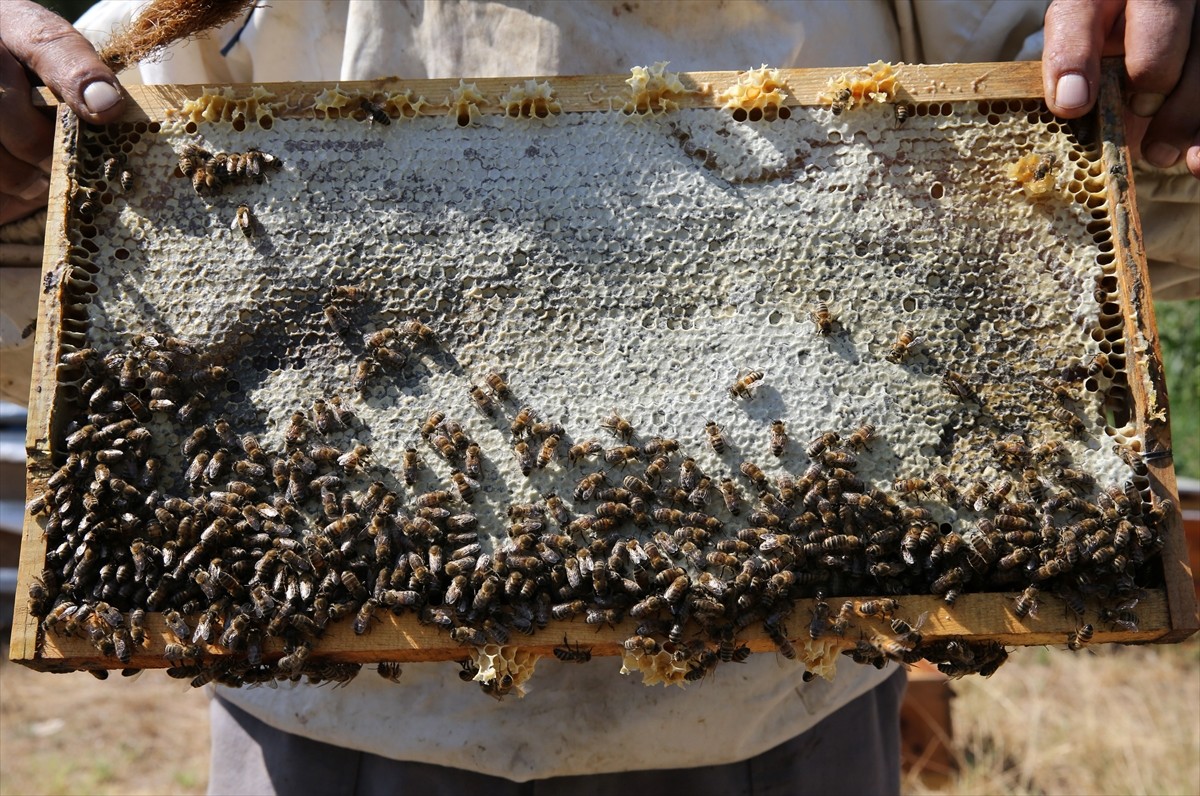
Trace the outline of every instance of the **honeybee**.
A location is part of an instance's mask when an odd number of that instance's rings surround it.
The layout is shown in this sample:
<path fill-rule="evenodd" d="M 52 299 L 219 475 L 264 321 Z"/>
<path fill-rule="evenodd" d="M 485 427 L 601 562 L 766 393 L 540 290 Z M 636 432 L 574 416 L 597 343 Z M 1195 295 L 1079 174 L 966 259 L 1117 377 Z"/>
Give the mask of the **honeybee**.
<path fill-rule="evenodd" d="M 575 600 L 569 602 L 552 605 L 551 610 L 551 614 L 555 620 L 561 621 L 570 619 L 584 612 L 586 607 L 586 602 L 583 600 Z"/>
<path fill-rule="evenodd" d="M 1136 475 L 1144 476 L 1149 472 L 1144 459 L 1135 452 L 1131 450 L 1127 447 L 1118 443 L 1113 445 L 1113 450 L 1122 460 Z"/>
<path fill-rule="evenodd" d="M 641 456 L 641 451 L 635 446 L 626 445 L 610 449 L 604 452 L 605 461 L 612 464 L 624 467 L 631 461 L 635 461 Z"/>
<path fill-rule="evenodd" d="M 691 584 L 688 576 L 685 574 L 675 578 L 663 593 L 662 598 L 669 604 L 674 605 L 679 603 L 686 596 Z"/>
<path fill-rule="evenodd" d="M 390 125 L 391 121 L 390 117 L 383 107 L 364 97 L 360 101 L 359 109 L 365 112 L 372 122 L 385 126 Z"/>
<path fill-rule="evenodd" d="M 371 354 L 383 365 L 394 370 L 402 369 L 407 363 L 409 354 L 403 349 L 390 346 L 385 343 L 381 343 L 376 335 L 382 335 L 381 331 L 369 336 L 368 346 L 371 350 Z M 385 332 L 395 332 L 388 328 Z"/>
<path fill-rule="evenodd" d="M 796 650 L 787 637 L 786 629 L 779 623 L 764 622 L 764 627 L 770 638 L 781 655 L 790 660 L 795 660 L 797 656 Z"/>
<path fill-rule="evenodd" d="M 835 322 L 825 301 L 818 301 L 814 310 L 811 311 L 810 316 L 816 328 L 817 333 L 822 336 L 827 336 L 831 334 Z"/>
<path fill-rule="evenodd" d="M 876 427 L 871 423 L 863 423 L 848 437 L 846 442 L 847 446 L 856 449 L 864 449 L 867 445 L 876 436 Z"/>
<path fill-rule="evenodd" d="M 781 457 L 788 443 L 788 437 L 786 431 L 784 422 L 781 420 L 776 420 L 772 422 L 770 429 L 770 446 L 772 454 L 777 457 Z"/>
<path fill-rule="evenodd" d="M 893 490 L 898 493 L 905 495 L 927 492 L 931 488 L 931 484 L 927 480 L 920 478 L 899 479 L 893 483 Z"/>
<path fill-rule="evenodd" d="M 910 113 L 908 105 L 901 103 L 896 103 L 894 106 L 894 112 L 897 128 L 901 127 L 908 118 Z"/>
<path fill-rule="evenodd" d="M 1050 559 L 1050 560 L 1034 571 L 1032 575 L 1032 580 L 1036 582 L 1044 581 L 1069 572 L 1071 568 L 1070 562 L 1060 558 Z"/>
<path fill-rule="evenodd" d="M 482 471 L 482 452 L 480 447 L 476 442 L 471 442 L 467 447 L 464 456 L 464 472 L 467 477 L 473 479 L 480 479 Z"/>
<path fill-rule="evenodd" d="M 103 163 L 103 174 L 106 181 L 113 182 L 118 178 L 120 169 L 125 162 L 125 157 L 123 153 L 118 153 L 118 155 L 106 158 Z"/>
<path fill-rule="evenodd" d="M 723 477 L 718 486 L 727 510 L 732 514 L 736 516 L 740 514 L 741 508 L 741 496 L 732 478 L 727 477 Z"/>
<path fill-rule="evenodd" d="M 1095 486 L 1095 481 L 1094 477 L 1083 471 L 1067 468 L 1059 468 L 1055 473 L 1055 477 L 1058 482 L 1063 485 L 1074 491 L 1086 491 Z"/>
<path fill-rule="evenodd" d="M 186 643 L 191 638 L 192 632 L 183 616 L 178 611 L 170 610 L 163 614 L 163 621 L 180 642 Z"/>
<path fill-rule="evenodd" d="M 490 396 L 481 388 L 476 385 L 470 385 L 469 392 L 471 397 L 477 409 L 485 415 L 490 417 L 494 415 L 494 404 Z"/>
<path fill-rule="evenodd" d="M 878 599 L 857 603 L 855 607 L 856 612 L 861 616 L 866 617 L 878 615 L 889 620 L 900 607 L 899 602 L 891 597 L 885 599 Z"/>
<path fill-rule="evenodd" d="M 648 456 L 665 456 L 677 451 L 679 447 L 678 441 L 676 439 L 660 437 L 654 437 L 643 446 L 643 452 Z"/>
<path fill-rule="evenodd" d="M 605 471 L 598 471 L 587 475 L 578 482 L 574 494 L 576 500 L 591 500 L 595 495 L 601 484 L 608 482 Z"/>
<path fill-rule="evenodd" d="M 960 400 L 974 402 L 978 403 L 978 398 L 971 386 L 961 374 L 953 371 L 948 371 L 943 375 L 942 382 L 943 387 Z"/>
<path fill-rule="evenodd" d="M 450 438 L 455 448 L 461 451 L 465 450 L 471 443 L 461 425 L 456 421 L 447 419 L 443 424 L 443 433 Z"/>
<path fill-rule="evenodd" d="M 488 373 L 485 377 L 485 381 L 496 397 L 501 400 L 508 400 L 512 398 L 511 391 L 502 375 L 494 371 Z"/>
<path fill-rule="evenodd" d="M 371 453 L 371 449 L 367 445 L 356 444 L 352 450 L 341 455 L 336 460 L 338 465 L 348 472 L 354 472 L 360 469 Z"/>
<path fill-rule="evenodd" d="M 625 419 L 614 412 L 600 424 L 613 434 L 626 441 L 630 440 L 634 434 L 634 430 L 631 424 Z"/>
<path fill-rule="evenodd" d="M 515 438 L 521 436 L 536 419 L 536 417 L 531 407 L 527 406 L 522 406 L 513 420 L 510 427 L 511 434 Z"/>
<path fill-rule="evenodd" d="M 735 400 L 739 398 L 748 398 L 752 397 L 752 388 L 755 384 L 763 379 L 766 374 L 762 371 L 752 371 L 741 377 L 727 389 L 730 398 Z"/>
<path fill-rule="evenodd" d="M 544 440 L 537 456 L 536 464 L 538 469 L 543 469 L 548 465 L 550 461 L 556 457 L 557 449 L 560 443 L 561 439 L 558 435 L 552 434 Z"/>
<path fill-rule="evenodd" d="M 351 385 L 354 390 L 361 393 L 366 388 L 368 381 L 379 371 L 379 366 L 377 361 L 371 358 L 367 358 L 359 361 L 356 367 L 354 375 L 352 378 Z"/>
<path fill-rule="evenodd" d="M 465 476 L 462 472 L 455 470 L 451 472 L 451 477 L 460 496 L 464 502 L 471 502 L 473 498 L 475 490 L 479 489 L 479 483 Z"/>
<path fill-rule="evenodd" d="M 660 648 L 659 642 L 647 635 L 637 634 L 626 639 L 623 643 L 624 649 L 630 652 L 641 652 L 647 655 L 656 654 Z"/>
<path fill-rule="evenodd" d="M 441 424 L 445 419 L 445 413 L 438 411 L 434 411 L 428 417 L 423 424 L 420 430 L 421 437 L 428 439 Z"/>
<path fill-rule="evenodd" d="M 1040 181 L 1045 179 L 1057 162 L 1057 156 L 1053 153 L 1039 153 L 1038 165 L 1035 170 L 1033 177 L 1034 181 Z"/>
<path fill-rule="evenodd" d="M 1094 627 L 1090 624 L 1086 624 L 1068 635 L 1067 644 L 1069 650 L 1078 651 L 1084 648 L 1091 640 L 1094 634 Z"/>
<path fill-rule="evenodd" d="M 855 456 L 845 451 L 838 451 L 828 450 L 819 457 L 822 464 L 829 468 L 838 468 L 853 469 L 857 467 L 857 460 Z"/>
<path fill-rule="evenodd" d="M 525 441 L 519 441 L 512 447 L 516 456 L 522 473 L 527 476 L 532 472 L 537 462 L 537 454 Z"/>
<path fill-rule="evenodd" d="M 334 333 L 339 335 L 346 331 L 350 325 L 349 319 L 342 310 L 332 304 L 326 304 L 323 310 L 324 318 L 327 324 Z"/>
<path fill-rule="evenodd" d="M 739 471 L 752 482 L 761 491 L 766 491 L 769 487 L 769 482 L 763 471 L 755 464 L 749 461 L 743 461 L 739 467 Z"/>
<path fill-rule="evenodd" d="M 1052 417 L 1059 423 L 1071 431 L 1071 433 L 1077 436 L 1083 436 L 1086 432 L 1086 424 L 1076 415 L 1068 409 L 1064 407 L 1055 407 L 1051 412 Z"/>
<path fill-rule="evenodd" d="M 182 147 L 178 154 L 178 166 L 181 173 L 186 177 L 191 177 L 212 158 L 212 153 L 197 144 L 190 142 Z"/>
<path fill-rule="evenodd" d="M 239 229 L 245 237 L 251 237 L 254 233 L 256 224 L 256 220 L 250 208 L 247 204 L 243 203 L 238 205 L 235 213 L 235 217 L 231 225 L 231 229 Z"/>
<path fill-rule="evenodd" d="M 404 333 L 415 339 L 420 343 L 428 345 L 433 345 L 436 341 L 436 336 L 433 330 L 428 326 L 416 320 L 406 322 L 403 328 Z"/>
<path fill-rule="evenodd" d="M 455 459 L 458 453 L 458 449 L 453 443 L 450 437 L 442 433 L 436 433 L 429 440 L 430 443 L 444 459 L 451 460 Z"/>
<path fill-rule="evenodd" d="M 1037 586 L 1031 585 L 1024 590 L 1014 601 L 1014 615 L 1021 620 L 1027 617 L 1036 618 L 1038 613 L 1039 601 L 1037 597 L 1040 591 Z"/>
<path fill-rule="evenodd" d="M 853 98 L 853 92 L 848 88 L 842 88 L 836 92 L 831 103 L 831 112 L 835 115 L 839 115 L 845 111 L 850 105 Z"/>
<path fill-rule="evenodd" d="M 831 446 L 837 444 L 840 440 L 840 436 L 834 432 L 827 432 L 820 435 L 813 440 L 806 446 L 805 450 L 810 459 L 816 459 Z"/>
<path fill-rule="evenodd" d="M 688 502 L 697 508 L 701 508 L 708 502 L 712 487 L 712 482 L 711 478 L 707 476 L 703 476 L 695 488 L 688 494 Z"/>

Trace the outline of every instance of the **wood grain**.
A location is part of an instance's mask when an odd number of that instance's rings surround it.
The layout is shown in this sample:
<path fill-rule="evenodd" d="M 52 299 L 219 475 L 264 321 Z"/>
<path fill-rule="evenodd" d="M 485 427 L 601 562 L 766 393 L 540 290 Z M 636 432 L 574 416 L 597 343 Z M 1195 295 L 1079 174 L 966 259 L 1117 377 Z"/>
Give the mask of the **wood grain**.
<path fill-rule="evenodd" d="M 1002 99 L 1041 99 L 1042 93 L 1040 62 L 923 65 L 896 65 L 898 100 L 915 103 Z M 411 91 L 414 97 L 424 97 L 429 104 L 421 115 L 443 116 L 448 113 L 447 97 L 460 84 L 458 79 L 406 79 L 391 77 L 376 80 L 333 83 L 257 83 L 274 95 L 280 107 L 274 114 L 280 118 L 298 117 L 311 118 L 314 96 L 335 86 L 353 96 Z M 564 113 L 619 109 L 624 102 L 629 74 L 592 76 L 524 77 L 470 79 L 487 100 L 477 106 L 483 115 L 503 114 L 499 100 L 509 89 L 530 79 L 550 81 Z M 138 85 L 125 88 L 129 100 L 122 122 L 160 121 L 169 117 L 185 102 L 211 92 L 201 85 Z M 683 72 L 677 74 L 689 93 L 669 96 L 682 108 L 721 107 L 721 94 L 738 83 L 739 72 L 719 72 Z M 831 80 L 854 70 L 843 68 L 779 69 L 790 97 L 784 104 L 790 107 L 822 105 L 818 98 Z M 44 88 L 36 96 L 37 102 L 51 106 L 60 101 Z M 237 96 L 249 95 L 254 86 L 243 84 L 231 86 Z"/>

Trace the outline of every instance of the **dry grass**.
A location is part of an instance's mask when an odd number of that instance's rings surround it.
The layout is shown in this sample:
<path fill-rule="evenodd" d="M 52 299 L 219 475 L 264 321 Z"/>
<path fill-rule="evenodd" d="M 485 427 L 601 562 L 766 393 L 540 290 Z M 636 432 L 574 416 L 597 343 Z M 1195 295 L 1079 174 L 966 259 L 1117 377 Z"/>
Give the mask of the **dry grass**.
<path fill-rule="evenodd" d="M 115 673 L 104 683 L 85 673 L 55 675 L 36 672 L 8 661 L 6 653 L 0 661 L 0 796 L 44 794 L 199 794 L 205 791 L 208 775 L 209 728 L 207 695 L 159 672 L 146 672 L 132 682 Z"/>
<path fill-rule="evenodd" d="M 953 747 L 961 771 L 938 790 L 932 790 L 916 776 L 908 776 L 903 787 L 908 794 L 1200 794 L 1200 639 L 1194 637 L 1182 645 L 1135 647 L 1104 646 L 1078 655 L 1059 649 L 1028 648 L 1015 651 L 1007 664 L 989 680 L 967 678 L 955 683 Z"/>

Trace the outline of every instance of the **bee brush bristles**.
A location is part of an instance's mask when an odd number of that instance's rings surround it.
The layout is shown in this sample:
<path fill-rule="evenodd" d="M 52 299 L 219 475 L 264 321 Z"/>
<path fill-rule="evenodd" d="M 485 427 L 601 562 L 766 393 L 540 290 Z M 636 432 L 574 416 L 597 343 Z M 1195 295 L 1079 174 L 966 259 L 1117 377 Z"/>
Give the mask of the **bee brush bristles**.
<path fill-rule="evenodd" d="M 114 36 L 98 53 L 102 61 L 116 71 L 159 56 L 170 45 L 177 41 L 195 37 L 207 30 L 220 27 L 240 16 L 256 0 L 155 0 L 137 16 L 130 27 Z"/>

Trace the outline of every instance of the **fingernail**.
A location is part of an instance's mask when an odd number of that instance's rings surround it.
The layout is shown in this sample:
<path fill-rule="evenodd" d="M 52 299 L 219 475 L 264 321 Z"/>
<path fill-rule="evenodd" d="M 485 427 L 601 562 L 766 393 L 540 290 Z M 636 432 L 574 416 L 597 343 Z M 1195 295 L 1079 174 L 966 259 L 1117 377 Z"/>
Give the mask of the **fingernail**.
<path fill-rule="evenodd" d="M 1144 149 L 1144 153 L 1145 159 L 1153 165 L 1160 168 L 1168 168 L 1174 165 L 1178 158 L 1180 153 L 1178 149 L 1168 144 L 1161 142 L 1154 142 Z"/>
<path fill-rule="evenodd" d="M 102 81 L 95 81 L 84 88 L 83 95 L 85 104 L 90 112 L 98 114 L 114 106 L 122 98 L 120 93 L 112 84 Z"/>
<path fill-rule="evenodd" d="M 1061 76 L 1057 82 L 1055 101 L 1060 107 L 1068 109 L 1078 108 L 1087 105 L 1089 98 L 1089 89 L 1087 81 L 1082 75 L 1075 73 L 1071 73 Z"/>
<path fill-rule="evenodd" d="M 40 176 L 22 191 L 17 194 L 18 198 L 28 201 L 36 199 L 43 196 L 48 192 L 49 184 L 49 178 Z"/>
<path fill-rule="evenodd" d="M 1148 117 L 1152 116 L 1159 110 L 1165 99 L 1165 95 L 1157 93 L 1139 93 L 1134 96 L 1131 103 L 1131 109 L 1134 114 L 1140 117 Z"/>
<path fill-rule="evenodd" d="M 46 158 L 37 165 L 44 173 L 50 174 L 53 170 L 53 164 L 54 160 L 52 155 Z"/>

